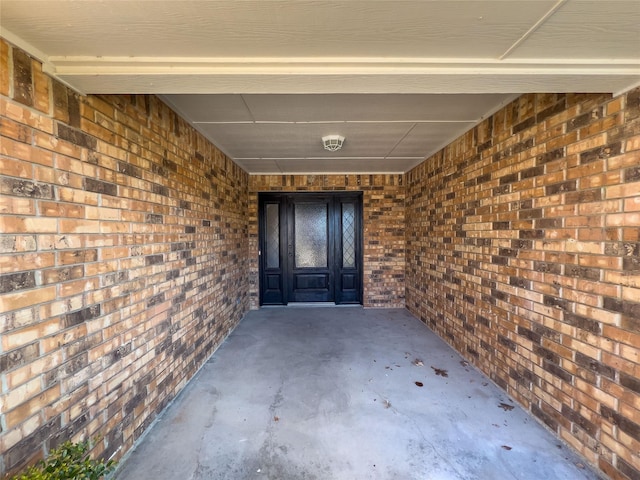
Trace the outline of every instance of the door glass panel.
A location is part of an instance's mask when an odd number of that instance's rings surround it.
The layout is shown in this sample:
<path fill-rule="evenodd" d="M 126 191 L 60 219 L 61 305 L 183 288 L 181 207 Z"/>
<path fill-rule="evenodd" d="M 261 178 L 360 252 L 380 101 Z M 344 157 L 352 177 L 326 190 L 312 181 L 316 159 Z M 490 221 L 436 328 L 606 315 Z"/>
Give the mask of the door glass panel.
<path fill-rule="evenodd" d="M 279 213 L 279 204 L 266 204 L 266 264 L 267 268 L 280 268 L 280 263 L 279 253 L 280 251 L 280 236 Z"/>
<path fill-rule="evenodd" d="M 356 264 L 356 243 L 355 220 L 355 204 L 345 203 L 342 206 L 342 250 L 343 268 L 355 268 Z"/>
<path fill-rule="evenodd" d="M 302 267 L 319 268 L 327 267 L 328 225 L 327 204 L 296 204 L 294 214 L 295 244 L 295 261 L 296 267 Z"/>

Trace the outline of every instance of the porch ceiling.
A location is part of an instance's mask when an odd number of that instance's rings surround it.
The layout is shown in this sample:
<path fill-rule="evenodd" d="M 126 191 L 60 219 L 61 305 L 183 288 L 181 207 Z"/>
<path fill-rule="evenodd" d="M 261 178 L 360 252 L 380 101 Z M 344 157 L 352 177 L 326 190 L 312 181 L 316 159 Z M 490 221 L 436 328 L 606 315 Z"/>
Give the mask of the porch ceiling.
<path fill-rule="evenodd" d="M 156 93 L 249 173 L 342 173 L 405 172 L 519 94 L 529 92 L 621 92 L 640 82 L 640 3 L 634 0 L 562 0 L 478 1 L 437 0 L 327 1 L 262 0 L 258 1 L 212 0 L 111 0 L 78 2 L 59 0 L 1 0 L 0 5 L 2 36 L 44 62 L 45 71 L 83 93 Z M 321 136 L 334 133 L 347 137 L 342 151 L 331 153 L 322 149 Z"/>

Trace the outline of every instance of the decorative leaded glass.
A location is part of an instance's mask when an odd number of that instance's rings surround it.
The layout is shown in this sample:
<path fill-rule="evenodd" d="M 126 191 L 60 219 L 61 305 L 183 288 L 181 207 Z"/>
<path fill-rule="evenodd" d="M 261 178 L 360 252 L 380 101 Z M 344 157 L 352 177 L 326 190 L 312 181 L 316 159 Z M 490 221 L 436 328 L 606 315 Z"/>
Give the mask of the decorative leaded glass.
<path fill-rule="evenodd" d="M 280 268 L 280 262 L 279 253 L 280 251 L 280 233 L 279 210 L 279 204 L 267 204 L 266 207 L 266 264 L 267 268 Z"/>
<path fill-rule="evenodd" d="M 355 218 L 355 205 L 351 203 L 344 203 L 342 206 L 342 258 L 343 268 L 356 268 L 356 241 Z"/>

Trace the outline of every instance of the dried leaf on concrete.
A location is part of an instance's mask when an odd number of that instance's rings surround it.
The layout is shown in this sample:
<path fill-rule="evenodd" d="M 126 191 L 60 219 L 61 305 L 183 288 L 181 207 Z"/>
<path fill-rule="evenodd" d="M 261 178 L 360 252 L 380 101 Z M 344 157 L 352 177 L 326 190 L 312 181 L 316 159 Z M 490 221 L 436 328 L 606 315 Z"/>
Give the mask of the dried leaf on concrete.
<path fill-rule="evenodd" d="M 448 371 L 444 369 L 436 368 L 432 366 L 431 367 L 434 371 L 436 375 L 444 377 L 448 377 Z"/>

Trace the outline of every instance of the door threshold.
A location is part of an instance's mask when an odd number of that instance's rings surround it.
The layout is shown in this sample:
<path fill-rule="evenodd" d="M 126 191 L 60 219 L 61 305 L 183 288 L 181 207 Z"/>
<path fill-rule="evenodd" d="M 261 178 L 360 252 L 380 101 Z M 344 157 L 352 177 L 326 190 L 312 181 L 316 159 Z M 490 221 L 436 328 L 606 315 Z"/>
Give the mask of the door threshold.
<path fill-rule="evenodd" d="M 310 308 L 335 307 L 341 308 L 352 307 L 364 307 L 360 304 L 336 304 L 333 302 L 291 302 L 287 305 L 263 305 L 259 308 L 288 308 L 286 307 L 295 308 Z"/>

